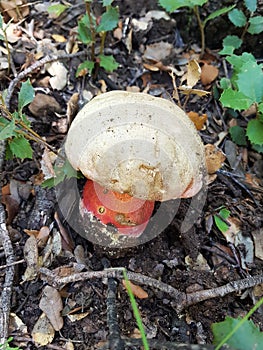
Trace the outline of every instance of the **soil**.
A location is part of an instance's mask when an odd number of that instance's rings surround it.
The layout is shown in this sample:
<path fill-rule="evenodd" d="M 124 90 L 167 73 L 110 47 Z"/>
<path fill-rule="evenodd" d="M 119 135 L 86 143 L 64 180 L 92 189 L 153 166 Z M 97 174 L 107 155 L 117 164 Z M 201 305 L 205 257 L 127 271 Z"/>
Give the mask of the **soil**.
<path fill-rule="evenodd" d="M 42 145 L 33 144 L 34 155 L 32 160 L 8 160 L 4 162 L 1 178 L 2 187 L 15 180 L 18 187 L 20 205 L 16 208 L 5 201 L 8 227 L 13 245 L 15 260 L 19 261 L 25 257 L 24 247 L 28 237 L 24 230 L 39 230 L 44 226 L 50 227 L 50 240 L 57 232 L 64 238 L 59 254 L 53 251 L 49 258 L 50 263 L 42 265 L 50 270 L 71 266 L 77 271 L 77 262 L 81 267 L 79 271 L 100 271 L 112 267 L 123 267 L 132 272 L 144 275 L 165 283 L 183 293 L 193 293 L 222 286 L 252 276 L 263 275 L 263 260 L 254 255 L 260 242 L 255 240 L 255 232 L 262 236 L 263 203 L 262 199 L 263 163 L 262 154 L 252 151 L 251 146 L 239 147 L 232 142 L 227 130 L 233 116 L 223 109 L 218 100 L 220 78 L 225 74 L 223 58 L 218 53 L 223 38 L 237 30 L 230 26 L 226 15 L 209 23 L 207 30 L 206 51 L 203 60 L 212 60 L 219 70 L 219 75 L 214 82 L 205 87 L 200 83 L 197 88 L 213 91 L 211 95 L 201 98 L 192 94 L 186 105 L 186 112 L 193 111 L 207 114 L 208 120 L 199 132 L 204 144 L 216 144 L 227 157 L 219 171 L 210 180 L 200 214 L 188 230 L 182 232 L 181 226 L 187 213 L 193 204 L 192 199 L 181 199 L 175 217 L 169 212 L 171 205 L 166 207 L 165 215 L 172 215 L 170 223 L 161 234 L 146 243 L 127 249 L 108 249 L 86 239 L 68 225 L 69 217 L 78 220 L 79 197 L 67 197 L 72 187 L 71 179 L 65 181 L 62 195 L 59 188 L 46 189 L 41 187 L 41 161 L 44 149 Z M 36 90 L 54 97 L 61 107 L 60 117 L 66 115 L 68 102 L 73 93 L 80 92 L 79 105 L 103 90 L 105 85 L 107 91 L 132 87 L 158 97 L 171 98 L 174 88 L 168 71 L 145 69 L 143 55 L 148 44 L 164 42 L 173 44 L 175 49 L 162 63 L 166 66 L 172 65 L 179 69 L 184 66 L 183 59 L 200 53 L 200 36 L 194 16 L 184 9 L 171 15 L 169 19 L 152 20 L 151 28 L 133 33 L 132 49 L 129 53 L 127 46 L 128 34 L 131 28 L 131 19 L 141 19 L 149 10 L 161 10 L 153 0 L 138 1 L 124 0 L 113 2 L 119 5 L 120 18 L 129 24 L 124 39 L 117 39 L 110 33 L 106 37 L 105 52 L 113 55 L 120 65 L 117 70 L 110 74 L 99 68 L 96 76 L 75 77 L 76 70 L 82 59 L 77 57 L 63 61 L 70 72 L 66 87 L 59 91 L 40 86 L 41 80 L 48 74 L 39 69 L 28 74 Z M 134 318 L 128 294 L 119 279 L 94 278 L 81 280 L 65 284 L 60 291 L 63 303 L 63 327 L 57 332 L 51 344 L 40 346 L 32 340 L 32 331 L 42 312 L 39 306 L 47 280 L 43 273 L 30 280 L 23 279 L 27 266 L 25 261 L 16 265 L 11 306 L 11 312 L 19 317 L 27 327 L 25 334 L 17 327 L 11 327 L 10 334 L 14 339 L 14 344 L 22 349 L 140 349 L 140 345 L 121 346 L 109 340 L 112 334 L 109 318 L 109 285 L 117 281 L 117 289 L 113 298 L 117 312 L 118 335 L 131 339 L 138 338 L 138 326 Z M 224 320 L 226 316 L 237 317 L 245 315 L 262 295 L 253 288 L 238 290 L 198 302 L 179 310 L 178 301 L 169 291 L 161 290 L 146 284 L 134 282 L 142 287 L 149 295 L 144 299 L 136 298 L 147 336 L 152 342 L 150 348 L 178 349 L 174 342 L 188 344 L 211 345 L 213 341 L 211 325 Z M 46 12 L 37 13 L 32 2 L 30 14 L 25 19 L 28 24 L 33 19 L 36 32 L 42 29 L 45 39 L 54 34 L 64 35 L 67 39 L 76 28 L 78 19 L 85 11 L 83 1 L 70 1 L 74 8 L 57 19 L 51 19 Z M 25 111 L 32 122 L 32 128 L 57 150 L 61 147 L 66 136 L 58 127 L 59 118 L 52 108 L 46 108 L 36 117 L 27 107 Z M 214 224 L 212 216 L 225 206 L 237 221 L 243 241 L 239 244 L 230 243 Z M 23 70 L 28 64 L 34 43 L 29 40 L 14 51 L 13 58 L 17 71 Z M 255 38 L 246 40 L 241 50 L 251 52 L 257 57 L 261 54 Z M 261 307 L 251 317 L 259 328 L 263 331 L 262 312 Z M 218 6 L 218 2 L 212 1 L 202 8 L 201 15 L 206 16 Z M 102 230 L 99 222 L 90 222 L 87 231 L 100 235 Z M 88 311 L 88 316 L 73 322 L 66 314 L 70 311 L 74 314 Z M 17 108 L 18 86 L 11 100 L 11 111 Z M 68 216 L 58 207 L 59 195 L 66 204 Z M 3 75 L 1 86 L 2 90 L 14 76 Z M 57 43 L 57 48 L 65 53 L 65 43 Z M 83 260 L 76 252 L 76 247 L 82 247 Z M 5 270 L 0 269 L 0 279 L 4 282 Z M 81 190 L 84 180 L 77 181 L 77 188 Z M 5 264 L 4 254 L 0 251 L 1 265 Z M 94 11 L 99 15 L 101 8 L 96 4 Z M 253 245 L 250 249 L 245 245 L 246 239 Z M 253 115 L 242 120 L 244 126 Z M 252 261 L 245 258 L 252 251 Z M 43 246 L 38 254 L 43 257 Z M 225 6 L 234 2 L 224 1 Z M 191 349 L 191 345 L 185 345 L 185 349 Z M 59 217 L 59 221 L 55 219 L 55 212 Z M 235 159 L 230 163 L 231 155 Z"/>

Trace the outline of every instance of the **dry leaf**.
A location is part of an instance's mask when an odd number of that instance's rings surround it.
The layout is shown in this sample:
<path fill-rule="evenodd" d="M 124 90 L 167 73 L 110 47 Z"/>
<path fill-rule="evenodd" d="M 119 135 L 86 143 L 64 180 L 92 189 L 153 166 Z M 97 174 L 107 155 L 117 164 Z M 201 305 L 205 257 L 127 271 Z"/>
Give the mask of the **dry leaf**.
<path fill-rule="evenodd" d="M 133 294 L 134 294 L 134 296 L 139 298 L 140 299 L 144 299 L 148 298 L 148 293 L 143 290 L 140 286 L 136 285 L 131 282 L 129 282 L 130 284 L 131 289 Z M 127 285 L 125 280 L 122 280 L 123 285 L 127 290 Z"/>
<path fill-rule="evenodd" d="M 211 84 L 217 77 L 219 73 L 219 72 L 218 68 L 212 65 L 210 65 L 206 63 L 204 63 L 201 68 L 201 77 L 200 77 L 202 84 L 206 86 L 207 85 Z"/>
<path fill-rule="evenodd" d="M 208 174 L 213 174 L 218 170 L 220 169 L 226 157 L 225 156 L 222 151 L 213 145 L 212 144 L 208 144 L 206 145 L 205 146 L 205 151 L 206 163 Z"/>
<path fill-rule="evenodd" d="M 45 313 L 42 313 L 41 315 L 34 326 L 31 334 L 33 339 L 35 343 L 39 344 L 40 346 L 44 346 L 51 343 L 53 340 L 55 335 L 55 331 Z"/>
<path fill-rule="evenodd" d="M 161 61 L 165 59 L 171 54 L 173 47 L 173 45 L 169 43 L 161 41 L 160 42 L 152 44 L 146 46 L 146 49 L 143 55 L 143 59 L 153 61 L 157 62 Z"/>
<path fill-rule="evenodd" d="M 30 103 L 29 108 L 30 112 L 35 116 L 41 118 L 44 116 L 46 116 L 50 113 L 61 113 L 62 111 L 61 105 L 59 104 L 53 96 L 48 95 L 40 93 L 37 93 L 34 98 L 34 100 Z"/>
<path fill-rule="evenodd" d="M 67 109 L 66 116 L 67 114 L 68 125 L 70 126 L 79 109 L 79 93 L 74 93 L 70 98 L 67 104 Z"/>
<path fill-rule="evenodd" d="M 67 83 L 67 79 L 68 71 L 65 67 L 61 62 L 56 61 L 48 64 L 47 65 L 47 70 L 52 76 L 52 78 L 50 78 L 50 84 L 52 88 L 57 90 L 61 90 L 65 87 Z"/>
<path fill-rule="evenodd" d="M 17 332 L 21 334 L 27 334 L 28 332 L 27 326 L 24 323 L 15 313 L 10 313 L 9 324 L 9 331 L 10 333 L 15 332 Z"/>
<path fill-rule="evenodd" d="M 67 40 L 63 35 L 53 34 L 52 33 L 52 37 L 56 42 L 61 43 L 67 42 Z"/>
<path fill-rule="evenodd" d="M 187 86 L 191 88 L 196 85 L 197 82 L 199 81 L 201 73 L 201 69 L 198 63 L 195 59 L 191 60 L 190 60 L 187 65 L 187 72 L 183 78 L 182 80 L 186 79 L 187 85 Z"/>
<path fill-rule="evenodd" d="M 259 259 L 263 260 L 263 228 L 259 229 L 254 231 L 252 231 L 252 235 L 254 240 L 255 248 L 255 256 Z"/>
<path fill-rule="evenodd" d="M 43 152 L 41 161 L 40 161 L 42 173 L 44 174 L 44 179 L 48 179 L 55 176 L 55 172 L 53 166 L 53 164 L 57 158 L 57 155 L 53 152 L 47 149 L 49 148 L 45 147 L 44 152 Z"/>
<path fill-rule="evenodd" d="M 39 304 L 39 308 L 45 313 L 53 327 L 56 331 L 59 331 L 63 326 L 63 319 L 61 315 L 61 312 L 63 308 L 62 300 L 59 292 L 54 288 L 50 286 L 45 286 L 42 297 Z"/>
<path fill-rule="evenodd" d="M 11 0 L 13 1 L 7 0 L 1 0 L 0 5 L 4 12 L 8 14 L 10 18 L 12 18 L 14 22 L 16 22 L 23 19 L 28 15 L 29 15 L 29 6 L 25 3 L 27 3 L 27 0 Z"/>
<path fill-rule="evenodd" d="M 187 114 L 194 124 L 197 130 L 202 130 L 207 120 L 207 116 L 206 114 L 202 114 L 201 117 L 198 113 L 191 111 L 187 113 Z"/>
<path fill-rule="evenodd" d="M 83 313 L 77 314 L 71 314 L 67 315 L 67 317 L 72 323 L 80 320 L 84 318 L 90 314 L 90 311 L 88 311 Z"/>
<path fill-rule="evenodd" d="M 38 255 L 38 250 L 36 237 L 32 234 L 27 240 L 24 246 L 24 258 L 26 262 L 27 266 L 26 270 L 23 276 L 22 277 L 23 281 L 29 281 L 33 280 L 37 277 L 38 273 L 39 266 Z"/>
<path fill-rule="evenodd" d="M 198 97 L 202 97 L 210 94 L 210 92 L 208 91 L 201 90 L 197 89 L 193 89 L 185 85 L 183 85 L 178 88 L 183 94 L 187 95 L 194 94 L 200 96 Z"/>

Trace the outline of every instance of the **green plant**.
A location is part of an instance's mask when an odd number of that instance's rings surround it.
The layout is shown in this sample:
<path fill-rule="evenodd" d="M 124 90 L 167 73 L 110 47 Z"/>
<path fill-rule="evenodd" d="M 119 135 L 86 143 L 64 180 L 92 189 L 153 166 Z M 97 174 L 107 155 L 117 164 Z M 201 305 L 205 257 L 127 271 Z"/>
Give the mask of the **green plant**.
<path fill-rule="evenodd" d="M 223 41 L 223 48 L 220 52 L 221 54 L 230 55 L 237 49 L 241 46 L 246 33 L 252 34 L 252 35 L 261 33 L 263 30 L 263 16 L 257 15 L 259 16 L 254 16 L 254 12 L 256 11 L 257 7 L 257 0 L 244 0 L 245 6 L 248 12 L 248 16 L 241 10 L 236 8 L 232 10 L 228 13 L 229 20 L 237 27 L 243 28 L 242 34 L 241 34 L 240 38 L 235 35 L 228 35 Z"/>
<path fill-rule="evenodd" d="M 226 232 L 229 228 L 229 226 L 226 221 L 230 215 L 230 211 L 225 208 L 226 207 L 221 207 L 218 213 L 213 215 L 215 223 L 218 229 L 222 232 Z"/>
<path fill-rule="evenodd" d="M 117 63 L 112 55 L 104 55 L 104 46 L 107 33 L 117 27 L 119 19 L 119 13 L 118 8 L 111 5 L 114 0 L 102 0 L 103 5 L 106 9 L 100 18 L 96 18 L 91 9 L 92 0 L 86 0 L 86 13 L 78 23 L 78 38 L 82 43 L 90 46 L 91 50 L 90 59 L 86 60 L 82 63 L 78 67 L 76 75 L 78 76 L 86 74 L 88 72 L 92 72 L 96 64 L 101 67 L 102 67 L 107 71 L 112 71 L 118 67 L 118 63 Z M 97 40 L 100 40 L 100 49 L 99 54 L 96 54 L 95 49 L 95 44 Z"/>
<path fill-rule="evenodd" d="M 263 298 L 261 298 L 247 314 L 244 318 L 240 318 L 236 319 L 230 317 L 226 317 L 225 321 L 213 324 L 212 329 L 214 337 L 214 341 L 213 342 L 216 346 L 215 350 L 220 350 L 223 345 L 225 344 L 231 347 L 232 349 L 241 350 L 253 349 L 258 350 L 262 349 L 263 339 L 263 333 L 259 331 L 258 327 L 256 327 L 252 320 L 249 320 L 249 318 L 263 303 Z"/>
<path fill-rule="evenodd" d="M 251 107 L 255 107 L 255 111 L 256 117 L 250 120 L 247 125 L 246 131 L 239 126 L 231 127 L 229 131 L 233 141 L 240 145 L 246 145 L 246 136 L 251 143 L 253 148 L 254 149 L 259 152 L 263 152 L 263 77 L 262 64 L 258 64 L 254 56 L 249 53 L 245 52 L 240 56 L 232 54 L 225 59 L 233 66 L 233 72 L 230 79 L 226 78 L 221 79 L 220 86 L 223 91 L 220 98 L 220 101 L 224 107 L 231 108 L 239 112 L 246 110 Z"/>
<path fill-rule="evenodd" d="M 14 349 L 14 347 L 10 347 L 9 343 L 14 339 L 11 337 L 10 336 L 4 344 L 0 344 L 0 349 L 3 350 L 20 350 L 20 348 L 19 347 L 15 347 Z"/>
<path fill-rule="evenodd" d="M 235 6 L 235 5 L 229 7 L 225 7 L 216 11 L 212 13 L 203 20 L 201 18 L 199 8 L 201 6 L 208 2 L 208 0 L 159 0 L 159 4 L 168 12 L 172 12 L 182 7 L 187 7 L 193 11 L 197 19 L 198 25 L 200 30 L 201 38 L 201 55 L 203 55 L 205 48 L 205 27 L 207 23 L 211 20 L 232 10 Z"/>

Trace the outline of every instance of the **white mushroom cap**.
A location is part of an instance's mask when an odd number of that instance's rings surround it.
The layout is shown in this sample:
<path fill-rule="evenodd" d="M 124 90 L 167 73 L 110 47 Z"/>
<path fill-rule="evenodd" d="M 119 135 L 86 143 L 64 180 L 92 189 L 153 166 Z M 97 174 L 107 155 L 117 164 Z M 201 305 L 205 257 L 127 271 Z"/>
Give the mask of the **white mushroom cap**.
<path fill-rule="evenodd" d="M 118 91 L 112 91 L 98 96 L 84 106 L 77 115 L 69 130 L 65 146 L 66 155 L 73 168 L 80 171 L 88 178 L 111 190 L 122 193 L 127 193 L 135 197 L 151 200 L 163 201 L 175 198 L 190 197 L 197 193 L 202 186 L 204 159 L 204 146 L 193 124 L 183 110 L 170 101 L 141 93 Z"/>

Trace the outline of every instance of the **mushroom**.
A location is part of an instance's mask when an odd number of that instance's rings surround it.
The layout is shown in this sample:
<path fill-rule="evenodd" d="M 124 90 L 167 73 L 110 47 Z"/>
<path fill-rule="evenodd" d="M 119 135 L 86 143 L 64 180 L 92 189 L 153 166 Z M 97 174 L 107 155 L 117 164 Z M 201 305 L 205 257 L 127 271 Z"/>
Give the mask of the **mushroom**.
<path fill-rule="evenodd" d="M 90 212 L 105 224 L 111 223 L 116 226 L 121 234 L 129 234 L 140 235 L 145 228 L 152 214 L 155 201 L 166 201 L 171 199 L 193 197 L 201 188 L 203 183 L 204 155 L 204 146 L 193 124 L 183 110 L 170 101 L 142 93 L 118 91 L 112 91 L 97 96 L 80 110 L 70 127 L 65 145 L 65 151 L 68 159 L 74 169 L 81 171 L 88 180 L 83 191 L 82 209 Z"/>

